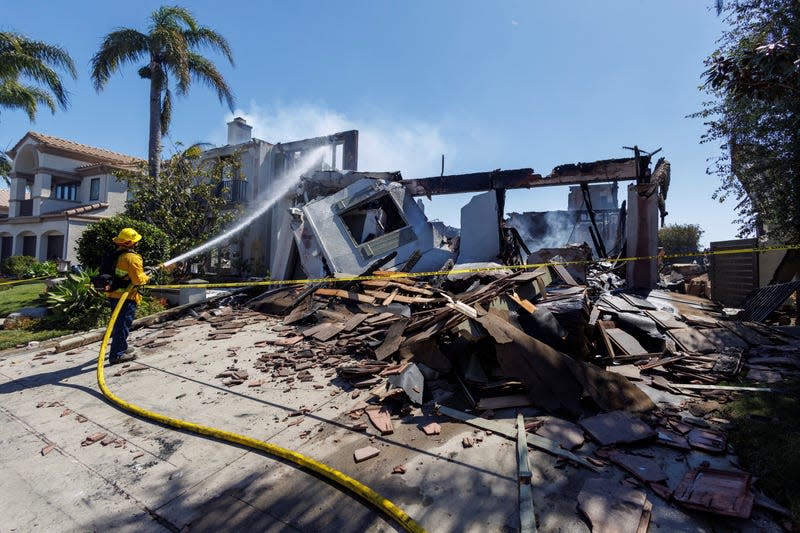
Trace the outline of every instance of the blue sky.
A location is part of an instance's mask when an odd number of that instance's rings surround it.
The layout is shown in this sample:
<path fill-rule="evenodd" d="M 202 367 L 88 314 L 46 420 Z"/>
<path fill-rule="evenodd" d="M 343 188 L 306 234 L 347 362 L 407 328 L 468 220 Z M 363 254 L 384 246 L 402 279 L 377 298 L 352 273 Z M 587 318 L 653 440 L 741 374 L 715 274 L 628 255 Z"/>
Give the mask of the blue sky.
<path fill-rule="evenodd" d="M 236 94 L 236 112 L 254 126 L 254 136 L 273 142 L 286 141 L 355 128 L 361 130 L 360 161 L 361 170 L 400 170 L 406 178 L 439 175 L 442 153 L 448 174 L 528 167 L 545 174 L 558 164 L 629 156 L 622 147 L 637 144 L 648 151 L 661 147 L 673 166 L 667 223 L 697 223 L 705 230 L 703 243 L 735 237 L 733 205 L 710 199 L 718 179 L 705 174 L 708 158 L 717 154 L 717 147 L 698 143 L 705 128 L 700 120 L 685 117 L 700 108 L 705 96 L 698 90 L 704 59 L 713 50 L 724 23 L 714 13 L 712 0 L 514 1 L 298 1 L 292 2 L 184 1 L 200 22 L 223 34 L 231 43 L 237 64 L 233 68 L 211 53 Z M 29 129 L 137 156 L 146 156 L 148 87 L 128 65 L 98 95 L 89 80 L 89 61 L 106 33 L 120 27 L 146 28 L 148 14 L 162 4 L 155 2 L 4 0 L 1 28 L 64 46 L 75 60 L 80 76 L 67 82 L 72 104 L 68 112 L 42 113 L 32 125 L 23 112 L 0 113 L 0 148 L 12 147 Z M 198 85 L 175 103 L 171 133 L 165 144 L 204 141 L 225 144 L 225 123 L 234 116 L 209 89 Z M 568 200 L 565 187 L 508 192 L 507 211 L 565 209 Z M 459 226 L 459 209 L 469 198 L 462 195 L 437 198 L 425 208 L 429 216 Z"/>

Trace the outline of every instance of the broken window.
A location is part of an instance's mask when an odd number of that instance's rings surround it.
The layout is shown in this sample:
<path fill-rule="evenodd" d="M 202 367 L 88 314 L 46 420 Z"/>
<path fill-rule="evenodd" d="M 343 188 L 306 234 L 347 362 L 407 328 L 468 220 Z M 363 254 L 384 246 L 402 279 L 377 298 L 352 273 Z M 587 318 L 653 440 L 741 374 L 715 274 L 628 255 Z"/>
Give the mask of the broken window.
<path fill-rule="evenodd" d="M 408 225 L 396 204 L 389 195 L 386 194 L 353 207 L 341 213 L 340 216 L 356 245 L 362 245 L 378 237 L 403 228 Z"/>

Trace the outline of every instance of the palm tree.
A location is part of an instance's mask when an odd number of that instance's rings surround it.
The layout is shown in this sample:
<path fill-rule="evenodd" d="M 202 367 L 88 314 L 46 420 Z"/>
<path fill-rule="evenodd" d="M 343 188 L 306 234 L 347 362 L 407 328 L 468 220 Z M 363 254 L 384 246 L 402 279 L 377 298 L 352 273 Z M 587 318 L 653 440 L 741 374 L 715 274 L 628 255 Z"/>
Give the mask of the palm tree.
<path fill-rule="evenodd" d="M 176 81 L 177 95 L 187 94 L 193 78 L 217 91 L 220 102 L 225 101 L 232 111 L 234 106 L 233 95 L 225 80 L 212 62 L 195 51 L 198 47 L 205 46 L 221 52 L 233 66 L 233 57 L 228 43 L 224 37 L 207 27 L 199 26 L 193 15 L 187 10 L 178 6 L 163 6 L 152 13 L 147 35 L 129 27 L 118 29 L 106 35 L 100 49 L 91 60 L 91 75 L 95 88 L 99 92 L 106 86 L 111 76 L 125 62 L 148 61 L 138 71 L 139 77 L 150 80 L 150 102 L 148 164 L 150 176 L 157 177 L 160 169 L 161 137 L 168 132 L 172 109 L 172 95 L 170 89 L 170 75 Z"/>
<path fill-rule="evenodd" d="M 76 72 L 73 61 L 67 52 L 62 48 L 39 41 L 35 41 L 14 32 L 0 32 L 0 108 L 20 109 L 26 112 L 30 120 L 34 122 L 39 104 L 46 105 L 54 114 L 58 106 L 65 110 L 69 104 L 68 94 L 63 85 L 58 69 L 66 70 L 75 80 Z M 35 85 L 26 84 L 34 81 Z"/>

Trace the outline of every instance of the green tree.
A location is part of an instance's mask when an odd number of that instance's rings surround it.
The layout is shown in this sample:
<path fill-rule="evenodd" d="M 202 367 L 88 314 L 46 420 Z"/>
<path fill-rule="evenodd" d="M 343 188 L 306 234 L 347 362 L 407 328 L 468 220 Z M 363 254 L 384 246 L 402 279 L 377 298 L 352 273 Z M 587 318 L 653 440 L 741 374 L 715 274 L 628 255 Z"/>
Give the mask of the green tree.
<path fill-rule="evenodd" d="M 54 113 L 58 106 L 65 110 L 69 104 L 68 93 L 64 87 L 59 70 L 65 71 L 75 80 L 76 72 L 72 59 L 65 50 L 57 46 L 34 40 L 13 32 L 0 32 L 0 108 L 20 109 L 26 112 L 30 120 L 34 121 L 39 105 L 44 105 Z"/>
<path fill-rule="evenodd" d="M 699 225 L 693 224 L 672 224 L 659 229 L 658 234 L 659 244 L 668 256 L 674 256 L 684 254 L 693 254 L 699 251 L 701 237 L 704 232 Z M 676 259 L 681 259 L 676 257 L 672 262 Z"/>
<path fill-rule="evenodd" d="M 10 175 L 12 168 L 12 162 L 10 158 L 4 151 L 0 151 L 0 177 L 7 186 L 10 186 Z"/>
<path fill-rule="evenodd" d="M 792 243 L 800 239 L 800 75 L 800 3 L 793 0 L 730 0 L 721 8 L 729 27 L 722 35 L 719 48 L 705 61 L 704 90 L 714 98 L 697 116 L 705 119 L 708 130 L 701 140 L 720 144 L 720 154 L 713 162 L 707 173 L 721 177 L 721 184 L 714 196 L 720 200 L 735 199 L 740 236 L 759 234 L 765 229 L 773 239 Z"/>
<path fill-rule="evenodd" d="M 170 244 L 168 236 L 155 225 L 123 215 L 118 215 L 103 219 L 88 226 L 77 240 L 76 249 L 78 259 L 83 266 L 90 268 L 98 268 L 104 256 L 115 249 L 112 239 L 125 227 L 131 227 L 135 229 L 142 235 L 142 239 L 137 246 L 136 250 L 141 254 L 145 265 L 155 265 L 166 261 L 170 254 Z"/>
<path fill-rule="evenodd" d="M 172 247 L 172 255 L 178 255 L 188 251 L 216 236 L 240 215 L 240 210 L 226 200 L 225 193 L 232 174 L 238 174 L 239 164 L 238 154 L 226 159 L 217 159 L 201 162 L 201 149 L 197 146 L 193 146 L 183 152 L 177 153 L 164 162 L 159 179 L 152 179 L 143 168 L 137 172 L 120 172 L 117 177 L 127 182 L 132 197 L 126 204 L 126 214 L 134 219 L 146 221 L 160 228 L 167 234 Z"/>
<path fill-rule="evenodd" d="M 206 47 L 221 52 L 233 65 L 233 56 L 229 45 L 225 38 L 207 27 L 199 26 L 193 15 L 187 9 L 177 6 L 162 6 L 151 14 L 147 34 L 128 28 L 118 29 L 106 35 L 100 49 L 91 59 L 91 77 L 98 92 L 105 88 L 111 76 L 124 63 L 147 62 L 137 70 L 140 77 L 149 80 L 150 86 L 148 167 L 150 177 L 157 177 L 160 171 L 161 137 L 168 132 L 172 110 L 172 96 L 170 86 L 170 75 L 175 83 L 178 95 L 187 94 L 193 79 L 205 84 L 216 91 L 221 102 L 225 100 L 232 112 L 234 105 L 233 93 L 213 62 L 196 52 L 197 48 Z"/>

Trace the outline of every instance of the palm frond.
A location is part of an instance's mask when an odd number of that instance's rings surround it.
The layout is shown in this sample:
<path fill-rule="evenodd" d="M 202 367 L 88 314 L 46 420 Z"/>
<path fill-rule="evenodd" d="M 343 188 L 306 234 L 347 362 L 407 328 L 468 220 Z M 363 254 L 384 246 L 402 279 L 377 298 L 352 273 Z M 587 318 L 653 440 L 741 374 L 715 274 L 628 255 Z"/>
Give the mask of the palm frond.
<path fill-rule="evenodd" d="M 191 79 L 189 69 L 188 56 L 190 52 L 188 44 L 182 31 L 177 31 L 161 29 L 157 32 L 161 52 L 160 56 L 161 62 L 165 68 L 171 71 L 176 81 L 177 94 L 182 95 L 187 93 L 191 83 Z"/>
<path fill-rule="evenodd" d="M 231 89 L 222 75 L 211 61 L 204 57 L 198 54 L 193 53 L 188 55 L 189 63 L 189 67 L 193 77 L 198 81 L 215 90 L 221 103 L 225 101 L 232 112 L 235 106 L 235 100 Z"/>
<path fill-rule="evenodd" d="M 68 93 L 64 87 L 59 73 L 55 70 L 59 68 L 65 70 L 75 79 L 76 73 L 74 64 L 68 53 L 62 48 L 39 41 L 32 40 L 22 35 L 11 32 L 0 32 L 0 79 L 11 80 L 27 79 L 46 86 L 51 92 L 62 108 L 67 109 L 69 102 Z"/>
<path fill-rule="evenodd" d="M 205 46 L 211 49 L 222 53 L 227 58 L 231 65 L 234 65 L 234 61 L 231 48 L 227 40 L 221 35 L 207 27 L 201 27 L 196 30 L 191 32 L 185 32 L 185 37 L 188 43 L 192 47 L 201 46 Z"/>
<path fill-rule="evenodd" d="M 44 62 L 53 66 L 67 71 L 73 79 L 77 79 L 77 72 L 73 60 L 65 49 L 56 45 L 52 45 L 41 41 L 37 41 L 24 38 L 20 42 L 22 50 L 26 54 L 35 57 Z"/>
<path fill-rule="evenodd" d="M 193 31 L 197 29 L 197 22 L 191 12 L 185 8 L 178 6 L 163 6 L 151 14 L 151 31 L 161 27 L 168 27 L 179 28 L 179 22 L 182 22 L 189 30 Z"/>
<path fill-rule="evenodd" d="M 43 104 L 50 108 L 51 112 L 55 113 L 56 109 L 56 104 L 49 93 L 38 88 L 39 87 L 22 85 L 17 80 L 4 80 L 0 85 L 0 105 L 10 108 L 20 109 L 26 112 L 32 123 L 35 119 L 39 104 Z"/>
<path fill-rule="evenodd" d="M 122 28 L 106 35 L 100 49 L 91 60 L 91 77 L 95 88 L 98 92 L 105 87 L 113 73 L 124 63 L 137 61 L 147 57 L 150 47 L 150 37 L 134 29 Z"/>

